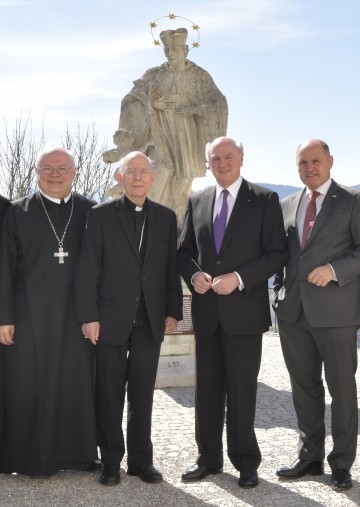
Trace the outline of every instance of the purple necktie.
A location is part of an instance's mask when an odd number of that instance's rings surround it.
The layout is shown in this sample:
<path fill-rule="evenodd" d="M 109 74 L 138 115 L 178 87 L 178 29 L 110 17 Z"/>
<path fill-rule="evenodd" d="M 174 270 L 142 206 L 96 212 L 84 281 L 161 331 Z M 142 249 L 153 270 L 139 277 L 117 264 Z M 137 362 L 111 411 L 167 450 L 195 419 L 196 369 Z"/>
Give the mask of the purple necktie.
<path fill-rule="evenodd" d="M 221 191 L 223 199 L 219 210 L 215 218 L 213 225 L 214 236 L 216 249 L 217 253 L 219 253 L 225 232 L 227 223 L 228 207 L 227 198 L 229 191 L 225 189 Z"/>
<path fill-rule="evenodd" d="M 320 194 L 319 192 L 315 191 L 309 193 L 308 198 L 308 202 L 306 208 L 303 230 L 302 240 L 301 247 L 303 251 L 306 244 L 313 226 L 316 216 L 316 199 Z"/>

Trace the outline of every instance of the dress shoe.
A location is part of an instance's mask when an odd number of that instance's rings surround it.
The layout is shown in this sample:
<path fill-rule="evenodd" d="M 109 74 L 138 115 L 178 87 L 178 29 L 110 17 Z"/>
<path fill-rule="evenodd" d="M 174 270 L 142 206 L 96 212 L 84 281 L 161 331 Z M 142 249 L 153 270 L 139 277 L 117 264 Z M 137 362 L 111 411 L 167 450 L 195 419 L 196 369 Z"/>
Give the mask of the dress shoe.
<path fill-rule="evenodd" d="M 243 488 L 251 488 L 256 487 L 259 483 L 259 481 L 257 471 L 251 471 L 249 472 L 240 472 L 240 477 L 238 483 L 239 486 Z"/>
<path fill-rule="evenodd" d="M 104 485 L 109 486 L 114 486 L 120 483 L 120 472 L 118 467 L 110 466 L 103 466 L 103 468 L 99 478 L 99 482 Z"/>
<path fill-rule="evenodd" d="M 350 472 L 346 469 L 342 469 L 338 468 L 332 470 L 331 481 L 332 486 L 335 490 L 348 489 L 352 487 L 352 481 Z"/>
<path fill-rule="evenodd" d="M 210 475 L 222 473 L 223 470 L 222 467 L 216 468 L 208 468 L 202 465 L 194 464 L 185 471 L 182 475 L 182 480 L 186 482 L 187 481 L 195 481 L 200 480 Z"/>
<path fill-rule="evenodd" d="M 153 464 L 145 466 L 139 466 L 129 465 L 128 467 L 127 474 L 131 476 L 138 476 L 143 481 L 149 483 L 160 483 L 163 479 L 161 472 L 156 469 Z"/>
<path fill-rule="evenodd" d="M 293 479 L 302 477 L 306 475 L 312 475 L 310 476 L 320 475 L 324 475 L 324 465 L 323 461 L 312 461 L 297 459 L 289 466 L 284 466 L 278 469 L 277 469 L 276 473 L 279 477 Z"/>

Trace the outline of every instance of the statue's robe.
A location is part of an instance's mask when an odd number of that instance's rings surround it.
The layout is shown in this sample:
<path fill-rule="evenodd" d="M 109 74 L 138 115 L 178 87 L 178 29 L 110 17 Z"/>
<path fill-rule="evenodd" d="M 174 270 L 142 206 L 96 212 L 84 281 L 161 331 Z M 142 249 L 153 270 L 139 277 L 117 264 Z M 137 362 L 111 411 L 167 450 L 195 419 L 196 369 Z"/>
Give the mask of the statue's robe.
<path fill-rule="evenodd" d="M 94 362 L 93 345 L 82 336 L 81 325 L 77 322 L 74 295 L 74 272 L 89 209 L 94 203 L 74 193 L 74 211 L 64 241 L 64 252 L 69 252 L 62 265 L 54 255 L 58 250 L 58 243 L 41 204 L 39 192 L 13 203 L 5 215 L 0 273 L 0 325 L 15 324 L 14 345 L 2 346 L 5 360 L 5 416 L 4 443 L 0 460 L 0 472 L 16 472 L 28 475 L 48 475 L 60 469 L 81 469 L 97 458 L 94 406 Z M 71 210 L 71 198 L 63 207 L 43 197 L 47 209 L 60 239 Z"/>

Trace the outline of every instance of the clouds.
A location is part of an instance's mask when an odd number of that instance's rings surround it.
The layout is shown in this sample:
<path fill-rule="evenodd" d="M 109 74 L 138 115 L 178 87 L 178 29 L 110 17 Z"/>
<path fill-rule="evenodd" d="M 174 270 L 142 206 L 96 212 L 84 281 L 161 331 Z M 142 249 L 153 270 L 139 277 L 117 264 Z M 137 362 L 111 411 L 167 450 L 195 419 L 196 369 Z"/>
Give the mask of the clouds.
<path fill-rule="evenodd" d="M 180 19 L 173 22 L 165 17 L 170 11 L 200 25 L 200 48 L 190 52 L 189 58 L 209 71 L 229 102 L 229 134 L 244 141 L 246 149 L 245 176 L 254 181 L 276 180 L 280 182 L 298 183 L 294 165 L 294 148 L 306 137 L 323 137 L 342 154 L 341 164 L 347 177 L 347 170 L 356 172 L 359 104 L 356 100 L 360 86 L 359 71 L 356 65 L 359 34 L 358 28 L 360 7 L 357 0 L 343 0 L 341 4 L 327 0 L 185 0 L 178 2 L 166 0 L 127 2 L 116 0 L 37 0 L 0 0 L 0 116 L 10 122 L 23 111 L 25 115 L 30 111 L 34 126 L 41 128 L 45 117 L 45 133 L 58 141 L 68 123 L 93 124 L 110 142 L 117 125 L 121 99 L 132 88 L 132 81 L 140 77 L 148 68 L 163 63 L 165 59 L 162 48 L 154 47 L 148 23 L 163 15 L 158 30 L 186 26 L 191 33 L 191 25 Z M 358 177 L 353 176 L 347 183 L 358 183 Z"/>

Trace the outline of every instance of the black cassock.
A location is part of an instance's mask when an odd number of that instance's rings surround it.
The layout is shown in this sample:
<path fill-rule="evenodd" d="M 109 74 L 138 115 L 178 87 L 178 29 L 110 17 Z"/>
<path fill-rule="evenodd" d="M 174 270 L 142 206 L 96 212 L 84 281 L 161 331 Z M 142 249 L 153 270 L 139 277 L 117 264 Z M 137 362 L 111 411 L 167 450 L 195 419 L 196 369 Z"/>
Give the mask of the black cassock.
<path fill-rule="evenodd" d="M 15 323 L 14 345 L 2 346 L 5 358 L 5 406 L 4 443 L 0 458 L 0 471 L 21 473 L 29 475 L 46 475 L 61 469 L 78 469 L 97 458 L 93 389 L 94 362 L 93 345 L 83 337 L 80 325 L 77 321 L 74 297 L 74 276 L 75 266 L 86 222 L 87 211 L 94 203 L 74 193 L 74 211 L 64 241 L 64 252 L 68 253 L 62 265 L 54 254 L 59 251 L 58 243 L 41 203 L 39 192 L 14 203 L 5 216 L 0 274 L 0 325 Z M 63 207 L 42 197 L 60 239 L 71 210 L 71 198 Z"/>
<path fill-rule="evenodd" d="M 1 448 L 3 440 L 3 435 L 4 413 L 4 373 L 3 352 L 3 348 L 0 344 L 0 454 L 1 452 Z M 9 201 L 1 196 L 0 197 L 0 246 L 2 239 L 2 232 L 3 220 L 5 213 L 6 209 L 9 205 Z M 1 248 L 0 253 L 1 255 Z M 1 285 L 1 278 L 0 283 Z"/>

